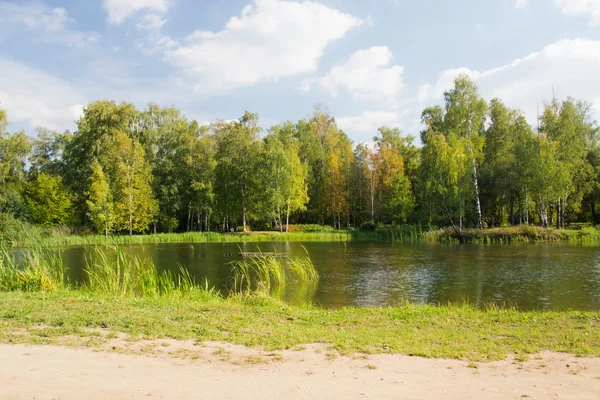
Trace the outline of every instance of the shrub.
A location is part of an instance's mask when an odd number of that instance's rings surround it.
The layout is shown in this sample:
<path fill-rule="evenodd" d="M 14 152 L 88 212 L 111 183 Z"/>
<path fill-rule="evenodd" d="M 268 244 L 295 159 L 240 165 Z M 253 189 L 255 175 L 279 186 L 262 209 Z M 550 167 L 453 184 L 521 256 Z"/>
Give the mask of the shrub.
<path fill-rule="evenodd" d="M 364 222 L 360 227 L 360 231 L 368 232 L 372 232 L 376 230 L 377 229 L 377 225 L 375 223 L 371 222 Z"/>

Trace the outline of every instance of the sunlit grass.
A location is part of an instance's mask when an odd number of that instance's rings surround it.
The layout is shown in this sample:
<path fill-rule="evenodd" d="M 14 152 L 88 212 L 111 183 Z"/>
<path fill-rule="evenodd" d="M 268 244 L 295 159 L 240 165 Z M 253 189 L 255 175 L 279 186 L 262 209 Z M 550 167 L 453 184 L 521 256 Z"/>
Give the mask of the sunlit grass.
<path fill-rule="evenodd" d="M 600 312 L 558 311 L 520 311 L 513 308 L 486 307 L 482 309 L 467 304 L 438 306 L 409 304 L 386 308 L 348 308 L 328 310 L 309 305 L 291 306 L 266 296 L 253 295 L 226 297 L 210 295 L 203 291 L 192 291 L 188 296 L 118 297 L 78 290 L 61 290 L 53 292 L 16 292 L 0 293 L 0 342 L 24 343 L 77 344 L 73 337 L 85 337 L 91 332 L 105 331 L 106 337 L 97 336 L 97 345 L 124 333 L 133 341 L 149 339 L 172 339 L 201 341 L 217 341 L 250 346 L 260 346 L 268 350 L 285 349 L 319 342 L 344 354 L 364 353 L 393 353 L 440 358 L 453 358 L 481 361 L 502 359 L 511 354 L 520 357 L 545 351 L 570 353 L 580 356 L 600 356 Z"/>
<path fill-rule="evenodd" d="M 66 287 L 67 283 L 66 276 L 66 267 L 62 260 L 60 253 L 42 248 L 27 249 L 17 253 L 10 252 L 6 249 L 0 248 L 0 291 L 48 291 L 60 289 Z"/>
<path fill-rule="evenodd" d="M 288 279 L 294 279 L 307 283 L 315 283 L 318 279 L 318 274 L 307 252 L 306 256 L 302 257 L 292 257 L 273 255 L 267 255 L 260 253 L 246 256 L 244 260 L 235 261 L 231 263 L 232 269 L 232 278 L 233 282 L 232 289 L 233 294 L 270 294 L 274 288 L 282 288 Z"/>

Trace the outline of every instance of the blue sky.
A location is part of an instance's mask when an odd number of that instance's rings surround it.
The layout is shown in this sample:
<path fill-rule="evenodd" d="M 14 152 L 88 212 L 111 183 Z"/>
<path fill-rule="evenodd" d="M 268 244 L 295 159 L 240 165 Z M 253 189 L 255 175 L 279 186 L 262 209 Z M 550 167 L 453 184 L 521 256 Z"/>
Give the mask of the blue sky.
<path fill-rule="evenodd" d="M 88 101 L 103 99 L 132 102 L 142 109 L 149 102 L 180 108 L 189 118 L 203 122 L 238 118 L 247 109 L 260 115 L 263 127 L 288 120 L 298 120 L 310 114 L 315 103 L 325 104 L 341 126 L 355 141 L 369 141 L 381 125 L 399 127 L 407 134 L 418 136 L 420 113 L 425 106 L 441 103 L 441 95 L 460 71 L 472 75 L 485 98 L 501 97 L 507 105 L 521 109 L 534 125 L 537 107 L 555 95 L 581 98 L 600 106 L 600 0 L 459 0 L 451 2 L 438 0 L 324 0 L 316 1 L 268 0 L 59 0 L 32 1 L 0 0 L 0 107 L 7 109 L 13 130 L 22 129 L 33 135 L 37 125 L 59 130 L 72 129 Z"/>

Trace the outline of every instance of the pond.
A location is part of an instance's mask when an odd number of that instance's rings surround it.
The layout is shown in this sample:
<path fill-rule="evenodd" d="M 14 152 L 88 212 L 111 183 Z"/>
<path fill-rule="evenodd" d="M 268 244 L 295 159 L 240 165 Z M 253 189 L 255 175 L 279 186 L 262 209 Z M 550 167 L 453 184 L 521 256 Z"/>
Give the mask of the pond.
<path fill-rule="evenodd" d="M 179 264 L 185 266 L 200 283 L 206 278 L 212 284 L 226 293 L 230 284 L 231 262 L 242 258 L 239 252 L 274 252 L 302 257 L 308 252 L 320 275 L 319 284 L 309 285 L 292 282 L 274 294 L 292 304 L 311 302 L 326 308 L 391 306 L 401 304 L 407 300 L 416 303 L 440 304 L 469 302 L 481 306 L 491 303 L 507 306 L 515 306 L 522 310 L 564 309 L 600 310 L 600 247 L 574 244 L 513 244 L 507 245 L 399 244 L 355 242 L 343 243 L 217 243 L 138 245 L 123 246 L 128 252 L 153 259 L 158 269 L 178 269 Z M 83 281 L 84 277 L 85 255 L 91 252 L 81 247 L 67 247 L 63 254 L 72 281 Z"/>

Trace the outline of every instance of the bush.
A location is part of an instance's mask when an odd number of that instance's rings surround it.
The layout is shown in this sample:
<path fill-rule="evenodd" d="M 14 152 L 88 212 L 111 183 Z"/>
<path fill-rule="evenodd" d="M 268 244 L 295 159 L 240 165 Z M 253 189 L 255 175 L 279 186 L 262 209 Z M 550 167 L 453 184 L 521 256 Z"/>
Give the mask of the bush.
<path fill-rule="evenodd" d="M 375 223 L 371 222 L 364 222 L 360 227 L 360 231 L 367 232 L 372 232 L 376 230 L 377 230 L 377 226 Z"/>

